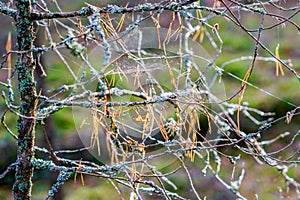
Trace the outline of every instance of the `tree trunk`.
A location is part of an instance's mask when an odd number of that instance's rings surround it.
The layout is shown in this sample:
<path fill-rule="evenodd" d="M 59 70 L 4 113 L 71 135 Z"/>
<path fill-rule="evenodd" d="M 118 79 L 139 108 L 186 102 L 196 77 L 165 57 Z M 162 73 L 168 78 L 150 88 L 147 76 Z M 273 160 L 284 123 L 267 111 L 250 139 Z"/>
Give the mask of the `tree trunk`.
<path fill-rule="evenodd" d="M 35 68 L 33 53 L 29 51 L 33 46 L 34 35 L 33 30 L 33 23 L 30 18 L 31 8 L 30 0 L 17 0 L 16 4 L 18 12 L 16 17 L 17 35 L 17 47 L 20 52 L 18 55 L 18 60 L 16 64 L 16 69 L 18 74 L 20 97 L 20 105 L 19 112 L 20 114 L 17 127 L 18 133 L 18 147 L 17 164 L 15 176 L 16 179 L 13 188 L 14 199 L 19 200 L 27 200 L 31 199 L 31 196 L 33 168 L 31 162 L 34 157 L 34 134 L 35 124 L 36 100 L 36 93 L 34 77 L 33 73 Z"/>

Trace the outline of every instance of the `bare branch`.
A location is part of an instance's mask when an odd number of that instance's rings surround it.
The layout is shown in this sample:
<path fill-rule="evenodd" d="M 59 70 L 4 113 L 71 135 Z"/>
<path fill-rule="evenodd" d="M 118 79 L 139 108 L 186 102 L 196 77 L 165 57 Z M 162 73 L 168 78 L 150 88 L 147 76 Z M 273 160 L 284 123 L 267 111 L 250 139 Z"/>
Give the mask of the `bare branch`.
<path fill-rule="evenodd" d="M 15 18 L 17 14 L 17 11 L 14 9 L 12 9 L 2 4 L 4 3 L 0 2 L 0 13 L 4 14 L 11 17 Z"/>

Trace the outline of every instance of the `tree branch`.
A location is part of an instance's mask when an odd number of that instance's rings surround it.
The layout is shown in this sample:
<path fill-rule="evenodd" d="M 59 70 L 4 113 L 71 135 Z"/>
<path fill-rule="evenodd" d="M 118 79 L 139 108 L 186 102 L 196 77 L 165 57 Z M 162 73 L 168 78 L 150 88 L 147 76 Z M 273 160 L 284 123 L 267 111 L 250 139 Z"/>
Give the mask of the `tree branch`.
<path fill-rule="evenodd" d="M 14 171 L 16 167 L 16 163 L 12 163 L 1 175 L 0 173 L 0 179 L 4 178 L 9 172 Z"/>
<path fill-rule="evenodd" d="M 119 13 L 119 14 L 135 12 L 150 12 L 152 11 L 161 9 L 162 10 L 176 10 L 180 9 L 184 6 L 192 3 L 198 1 L 196 0 L 187 0 L 186 2 L 180 3 L 162 1 L 162 2 L 154 4 L 147 3 L 138 5 L 139 6 L 127 7 L 122 7 L 115 5 L 111 5 L 101 8 L 91 5 L 87 4 L 89 6 L 81 8 L 79 11 L 63 12 L 51 12 L 53 13 L 33 12 L 31 14 L 31 19 L 34 20 L 50 19 L 59 18 L 79 17 L 82 16 L 89 16 L 96 13 Z"/>
<path fill-rule="evenodd" d="M 0 2 L 0 13 L 1 13 L 8 16 L 15 18 L 17 14 L 17 11 L 13 9 L 7 8 L 9 7 L 4 6 L 2 2 Z"/>

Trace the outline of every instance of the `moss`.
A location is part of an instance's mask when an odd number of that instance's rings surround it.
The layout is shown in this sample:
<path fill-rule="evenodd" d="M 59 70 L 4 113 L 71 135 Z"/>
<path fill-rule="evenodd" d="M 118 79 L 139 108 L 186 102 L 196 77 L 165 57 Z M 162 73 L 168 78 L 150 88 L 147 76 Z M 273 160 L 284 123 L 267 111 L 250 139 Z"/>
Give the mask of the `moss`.
<path fill-rule="evenodd" d="M 17 129 L 19 133 L 18 138 L 18 162 L 16 170 L 16 181 L 13 188 L 14 196 L 15 199 L 31 199 L 31 189 L 32 185 L 31 180 L 33 172 L 33 167 L 30 163 L 34 156 L 33 146 L 34 142 L 34 129 L 35 123 L 33 119 L 27 119 L 20 117 L 18 121 Z M 33 75 L 34 67 L 34 62 L 32 53 L 24 53 L 18 55 L 18 62 L 16 63 L 16 67 L 18 75 L 20 96 L 20 114 L 25 115 L 33 115 L 35 108 L 35 95 L 36 97 L 35 84 Z M 34 40 L 33 31 L 33 22 L 29 19 L 30 11 L 30 0 L 21 0 L 16 2 L 16 6 L 18 11 L 18 16 L 16 24 L 17 30 L 17 46 L 20 51 L 25 51 L 31 49 Z"/>
<path fill-rule="evenodd" d="M 25 192 L 28 188 L 29 185 L 31 185 L 25 182 L 21 182 L 18 186 L 18 189 L 23 192 Z"/>

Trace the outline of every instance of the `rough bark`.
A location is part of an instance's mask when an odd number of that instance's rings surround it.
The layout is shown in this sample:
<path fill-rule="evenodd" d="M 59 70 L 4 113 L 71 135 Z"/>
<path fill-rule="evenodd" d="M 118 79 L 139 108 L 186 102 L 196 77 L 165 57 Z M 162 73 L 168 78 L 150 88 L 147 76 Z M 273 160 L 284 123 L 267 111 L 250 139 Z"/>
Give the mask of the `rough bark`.
<path fill-rule="evenodd" d="M 33 23 L 30 18 L 31 8 L 30 0 L 16 0 L 17 12 L 16 20 L 17 32 L 17 47 L 20 52 L 18 55 L 18 60 L 16 64 L 16 67 L 18 75 L 20 96 L 20 106 L 19 110 L 20 114 L 17 127 L 18 131 L 18 146 L 17 165 L 15 175 L 16 180 L 14 184 L 13 191 L 14 199 L 19 200 L 26 200 L 31 199 L 31 195 L 33 168 L 31 162 L 34 157 L 34 140 L 35 118 L 34 120 L 36 105 L 36 94 L 35 83 L 33 74 L 35 67 L 33 56 L 32 52 L 28 51 L 32 48 L 34 39 L 33 30 Z"/>

